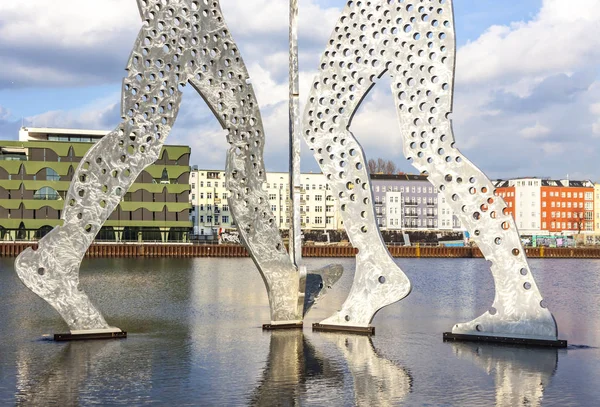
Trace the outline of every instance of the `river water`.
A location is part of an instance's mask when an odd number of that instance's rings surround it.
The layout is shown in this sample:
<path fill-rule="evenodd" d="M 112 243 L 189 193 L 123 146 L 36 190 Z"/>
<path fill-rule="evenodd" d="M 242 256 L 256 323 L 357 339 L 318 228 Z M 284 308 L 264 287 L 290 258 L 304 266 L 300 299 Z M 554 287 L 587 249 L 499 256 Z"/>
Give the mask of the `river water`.
<path fill-rule="evenodd" d="M 330 259 L 306 260 L 310 269 L 337 262 L 345 267 L 345 275 L 307 317 L 305 331 L 263 332 L 260 325 L 269 321 L 268 301 L 261 277 L 249 259 L 86 259 L 82 267 L 82 285 L 110 323 L 130 332 L 127 340 L 56 343 L 41 339 L 42 335 L 68 331 L 58 314 L 21 284 L 14 272 L 11 259 L 0 259 L 0 405 L 203 405 L 284 405 L 321 406 L 326 405 L 497 406 L 592 406 L 600 404 L 600 260 L 530 260 L 538 283 L 559 324 L 560 336 L 571 344 L 565 351 L 476 344 L 443 343 L 441 334 L 455 323 L 472 319 L 492 305 L 493 283 L 486 261 L 478 259 L 401 259 L 397 260 L 413 282 L 413 292 L 408 298 L 381 311 L 374 320 L 377 331 L 375 337 L 312 332 L 310 326 L 334 312 L 341 305 L 351 285 L 355 264 L 353 259 Z"/>

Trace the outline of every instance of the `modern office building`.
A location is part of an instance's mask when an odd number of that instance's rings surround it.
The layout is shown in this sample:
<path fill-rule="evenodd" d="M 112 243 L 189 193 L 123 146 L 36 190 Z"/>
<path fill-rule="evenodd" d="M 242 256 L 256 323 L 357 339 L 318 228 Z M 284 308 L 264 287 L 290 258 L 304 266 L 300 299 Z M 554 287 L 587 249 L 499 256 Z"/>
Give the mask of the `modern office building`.
<path fill-rule="evenodd" d="M 427 177 L 418 175 L 377 175 L 371 176 L 378 224 L 382 230 L 461 230 L 460 225 L 445 201 L 440 205 L 440 198 L 437 190 L 427 181 Z M 233 230 L 235 226 L 227 202 L 227 191 L 225 187 L 224 170 L 201 170 L 193 169 L 191 176 L 191 202 L 193 207 L 192 218 L 194 225 L 194 234 L 206 237 L 215 236 L 221 230 Z M 326 177 L 320 173 L 302 173 L 301 178 L 301 187 L 300 208 L 302 229 L 314 231 L 343 230 L 343 222 L 338 206 L 336 198 L 328 186 Z M 278 172 L 269 172 L 266 176 L 265 188 L 276 221 L 280 229 L 288 229 L 290 208 L 288 203 L 289 191 L 289 180 L 288 173 Z"/>
<path fill-rule="evenodd" d="M 32 240 L 41 238 L 53 228 L 62 223 L 61 216 L 70 182 L 80 161 L 91 146 L 109 132 L 82 130 L 38 128 L 21 128 L 18 141 L 0 141 L 0 237 L 4 240 Z M 149 241 L 162 242 L 187 240 L 192 224 L 189 217 L 191 206 L 189 200 L 190 148 L 186 146 L 165 146 L 157 162 L 143 170 L 118 207 L 111 215 L 97 236 L 97 240 L 112 241 Z"/>
<path fill-rule="evenodd" d="M 590 181 L 556 180 L 533 178 L 516 179 L 495 181 L 496 193 L 507 201 L 507 210 L 514 218 L 521 234 L 526 235 L 555 234 L 571 235 L 594 232 L 594 212 L 595 208 L 594 199 L 595 185 Z"/>

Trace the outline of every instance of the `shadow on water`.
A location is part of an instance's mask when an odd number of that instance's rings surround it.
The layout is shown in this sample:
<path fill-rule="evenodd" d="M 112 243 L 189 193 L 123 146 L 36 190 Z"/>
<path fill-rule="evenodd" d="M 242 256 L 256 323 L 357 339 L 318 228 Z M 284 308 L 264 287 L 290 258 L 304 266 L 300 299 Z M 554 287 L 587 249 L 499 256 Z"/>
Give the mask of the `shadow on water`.
<path fill-rule="evenodd" d="M 496 407 L 530 406 L 541 406 L 545 389 L 549 386 L 551 379 L 557 371 L 558 355 L 558 349 L 532 348 L 526 348 L 513 346 L 469 343 L 452 343 L 451 345 L 455 354 L 459 359 L 468 360 L 483 370 L 489 375 L 494 375 L 495 383 Z"/>
<path fill-rule="evenodd" d="M 274 331 L 271 337 L 268 359 L 258 386 L 251 396 L 249 404 L 255 406 L 290 405 L 298 405 L 310 386 L 315 385 L 321 388 L 338 389 L 344 387 L 345 377 L 349 371 L 353 381 L 354 397 L 353 404 L 360 406 L 387 405 L 400 403 L 412 390 L 413 379 L 407 370 L 380 356 L 375 349 L 370 338 L 366 336 L 337 334 L 320 334 L 328 343 L 333 344 L 342 355 L 347 368 L 329 360 L 314 347 L 301 331 Z"/>

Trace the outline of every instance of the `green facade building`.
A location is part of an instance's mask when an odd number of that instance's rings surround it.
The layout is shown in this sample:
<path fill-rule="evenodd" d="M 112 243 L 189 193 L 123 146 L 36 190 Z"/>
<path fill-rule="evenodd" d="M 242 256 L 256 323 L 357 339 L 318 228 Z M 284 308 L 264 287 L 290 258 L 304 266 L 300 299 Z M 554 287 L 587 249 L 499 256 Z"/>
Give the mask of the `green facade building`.
<path fill-rule="evenodd" d="M 91 146 L 107 132 L 86 131 L 63 129 L 30 129 L 24 128 L 20 130 L 19 141 L 0 141 L 0 239 L 4 241 L 25 240 L 37 240 L 62 223 L 61 217 L 67 192 L 73 175 L 80 161 Z M 127 242 L 169 242 L 188 241 L 190 230 L 193 226 L 189 215 L 191 207 L 189 200 L 190 148 L 186 146 L 165 146 L 158 160 L 141 173 L 97 236 L 96 241 Z"/>

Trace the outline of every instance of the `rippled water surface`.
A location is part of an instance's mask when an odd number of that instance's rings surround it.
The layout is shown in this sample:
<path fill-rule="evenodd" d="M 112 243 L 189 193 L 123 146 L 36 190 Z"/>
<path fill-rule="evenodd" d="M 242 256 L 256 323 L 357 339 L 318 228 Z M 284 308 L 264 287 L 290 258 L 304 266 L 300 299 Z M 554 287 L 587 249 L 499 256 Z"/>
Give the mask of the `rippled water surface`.
<path fill-rule="evenodd" d="M 472 319 L 490 307 L 493 297 L 493 283 L 486 261 L 475 259 L 402 259 L 398 261 L 415 285 L 410 297 L 381 311 L 373 321 L 378 333 L 372 339 L 362 336 L 312 332 L 309 326 L 334 312 L 341 305 L 352 283 L 354 259 L 307 260 L 310 269 L 334 262 L 343 264 L 346 272 L 338 284 L 308 315 L 304 331 L 262 332 L 261 324 L 269 321 L 268 303 L 263 281 L 249 259 L 86 259 L 82 267 L 82 283 L 110 323 L 130 332 L 127 340 L 59 344 L 41 339 L 42 335 L 68 331 L 58 314 L 18 282 L 10 259 L 0 259 L 0 406 L 9 405 L 249 405 L 344 405 L 473 406 L 600 405 L 600 260 L 531 260 L 538 284 L 558 322 L 561 338 L 569 340 L 570 349 L 558 351 L 476 344 L 444 344 L 441 335 L 455 323 Z"/>

